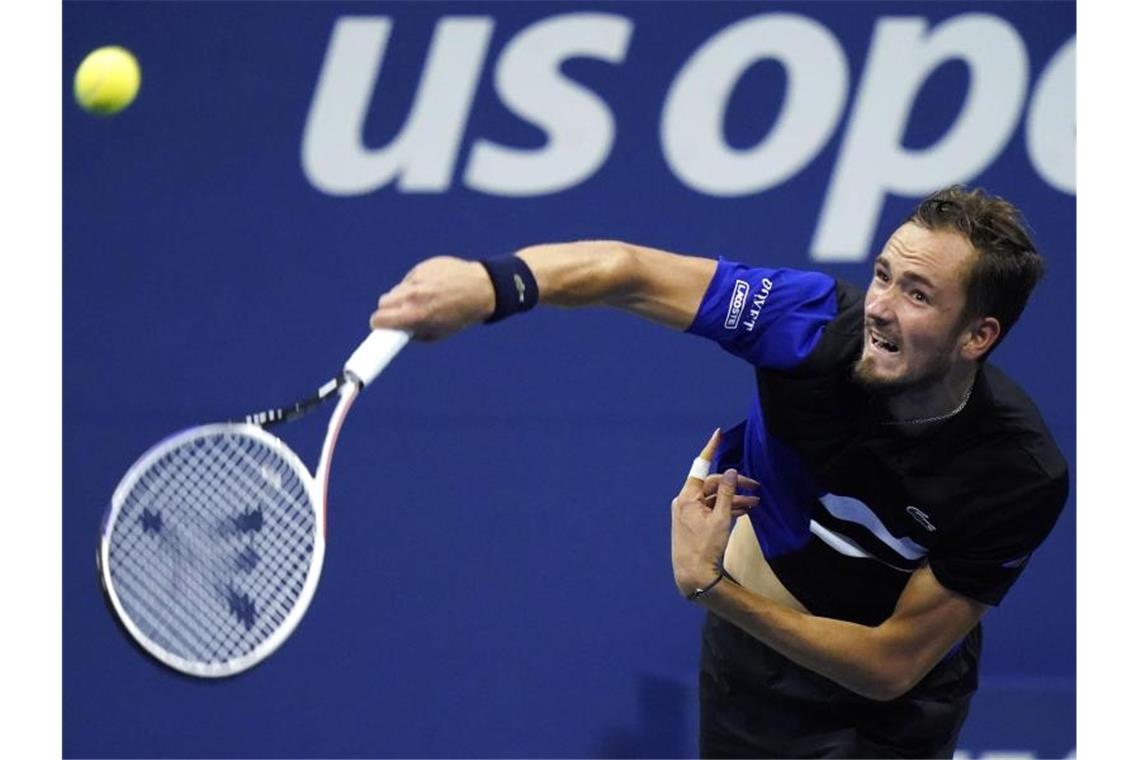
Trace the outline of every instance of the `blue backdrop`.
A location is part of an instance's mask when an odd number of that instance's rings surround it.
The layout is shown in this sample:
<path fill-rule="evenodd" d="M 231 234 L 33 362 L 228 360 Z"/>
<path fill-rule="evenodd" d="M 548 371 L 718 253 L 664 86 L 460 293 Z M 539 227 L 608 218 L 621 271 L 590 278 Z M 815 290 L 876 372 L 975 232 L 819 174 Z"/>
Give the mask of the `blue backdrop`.
<path fill-rule="evenodd" d="M 602 310 L 544 311 L 405 351 L 358 404 L 343 431 L 331 482 L 328 554 L 319 590 L 304 622 L 276 655 L 246 675 L 218 683 L 183 679 L 144 658 L 125 640 L 101 602 L 93 558 L 100 520 L 118 478 L 146 447 L 173 430 L 287 401 L 326 378 L 364 335 L 374 300 L 419 259 L 444 252 L 474 258 L 546 241 L 612 237 L 688 253 L 823 270 L 860 282 L 870 278 L 869 260 L 919 195 L 958 180 L 982 185 L 1021 205 L 1049 262 L 1049 276 L 996 360 L 1032 393 L 1071 464 L 1075 462 L 1075 190 L 1073 161 L 1075 5 L 1068 3 L 557 4 L 493 3 L 71 3 L 64 3 L 63 68 L 68 77 L 89 50 L 108 43 L 132 48 L 144 70 L 139 99 L 120 116 L 100 120 L 77 109 L 63 81 L 64 323 L 63 745 L 65 756 L 682 756 L 696 753 L 696 665 L 701 614 L 674 591 L 668 553 L 668 501 L 710 429 L 742 419 L 753 385 L 750 369 L 708 343 Z M 1075 748 L 1075 517 L 1072 503 L 1005 603 L 988 615 L 982 688 L 961 740 L 964 756 L 1005 749 L 1059 757 Z M 286 436 L 307 462 L 316 460 L 323 423 L 307 420 Z"/>

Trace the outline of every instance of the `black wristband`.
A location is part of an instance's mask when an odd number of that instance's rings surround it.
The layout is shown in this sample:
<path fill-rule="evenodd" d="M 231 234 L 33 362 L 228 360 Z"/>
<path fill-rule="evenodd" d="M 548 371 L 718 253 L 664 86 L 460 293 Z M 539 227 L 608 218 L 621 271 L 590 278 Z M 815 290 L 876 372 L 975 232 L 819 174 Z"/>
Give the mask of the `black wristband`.
<path fill-rule="evenodd" d="M 693 601 L 709 591 L 728 575 L 722 570 L 721 570 L 718 575 L 707 587 L 701 588 L 697 588 L 685 597 L 689 601 Z"/>
<path fill-rule="evenodd" d="M 514 255 L 480 260 L 491 280 L 495 295 L 495 308 L 490 317 L 485 320 L 486 324 L 494 323 L 514 314 L 532 309 L 538 302 L 538 289 L 537 282 L 531 270 L 521 258 Z"/>

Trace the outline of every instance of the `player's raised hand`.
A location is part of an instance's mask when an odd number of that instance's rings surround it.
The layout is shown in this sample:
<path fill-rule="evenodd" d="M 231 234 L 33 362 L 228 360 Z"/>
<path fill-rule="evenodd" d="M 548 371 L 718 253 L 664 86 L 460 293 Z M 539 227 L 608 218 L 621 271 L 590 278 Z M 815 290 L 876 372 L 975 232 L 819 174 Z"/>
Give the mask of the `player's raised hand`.
<path fill-rule="evenodd" d="M 696 459 L 679 496 L 688 495 L 699 500 L 711 509 L 716 501 L 718 489 L 724 476 L 720 474 L 707 474 L 710 464 L 720 440 L 720 432 L 719 427 Z M 730 506 L 733 517 L 741 517 L 760 502 L 759 496 L 735 493 Z M 760 488 L 760 483 L 750 478 L 737 474 L 737 490 L 751 491 Z"/>
<path fill-rule="evenodd" d="M 750 479 L 740 479 L 734 468 L 716 478 L 715 493 L 711 506 L 706 502 L 711 494 L 706 494 L 707 469 L 719 442 L 721 432 L 717 429 L 697 458 L 680 492 L 672 504 L 672 559 L 675 581 L 681 594 L 687 597 L 697 588 L 705 588 L 720 575 L 722 561 L 733 516 L 748 510 L 758 499 L 748 496 L 737 497 L 738 482 L 756 488 L 759 484 Z"/>
<path fill-rule="evenodd" d="M 742 494 L 739 490 L 754 490 L 759 488 L 760 484 L 751 478 L 738 474 L 736 482 L 737 491 L 732 498 L 731 511 L 733 517 L 741 517 L 760 502 L 760 498 L 756 495 Z M 714 474 L 709 476 L 703 481 L 701 501 L 711 509 L 715 504 L 724 475 L 720 474 Z"/>
<path fill-rule="evenodd" d="M 414 266 L 401 282 L 380 297 L 377 306 L 370 319 L 372 328 L 397 328 L 411 331 L 418 340 L 438 340 L 473 324 L 481 323 L 493 313 L 495 306 L 494 290 L 486 270 L 480 262 L 442 256 L 428 259 Z"/>

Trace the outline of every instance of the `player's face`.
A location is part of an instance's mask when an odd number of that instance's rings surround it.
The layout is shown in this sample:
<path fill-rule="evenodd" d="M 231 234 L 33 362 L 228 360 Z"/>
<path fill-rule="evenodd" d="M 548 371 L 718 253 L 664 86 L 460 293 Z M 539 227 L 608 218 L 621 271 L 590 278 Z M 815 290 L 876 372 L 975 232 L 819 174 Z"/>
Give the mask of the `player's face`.
<path fill-rule="evenodd" d="M 928 230 L 908 222 L 894 233 L 875 262 L 873 277 L 865 299 L 864 347 L 856 369 L 856 377 L 869 386 L 890 392 L 901 392 L 909 389 L 934 385 L 944 378 L 960 358 L 959 349 L 964 329 L 961 321 L 966 302 L 965 281 L 975 253 L 968 240 L 956 232 Z"/>

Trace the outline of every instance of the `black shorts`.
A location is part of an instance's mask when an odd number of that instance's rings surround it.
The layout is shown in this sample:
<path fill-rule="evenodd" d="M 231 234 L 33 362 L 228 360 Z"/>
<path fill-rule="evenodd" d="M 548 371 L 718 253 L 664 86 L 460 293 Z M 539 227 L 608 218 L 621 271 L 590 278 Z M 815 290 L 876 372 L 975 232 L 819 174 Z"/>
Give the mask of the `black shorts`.
<path fill-rule="evenodd" d="M 955 652 L 946 658 L 906 695 L 885 703 L 857 695 L 822 676 L 797 665 L 713 613 L 706 616 L 702 644 L 700 682 L 700 753 L 702 757 L 796 758 L 891 758 L 898 757 L 951 758 L 977 684 L 977 670 L 981 649 L 981 626 L 975 627 Z"/>

